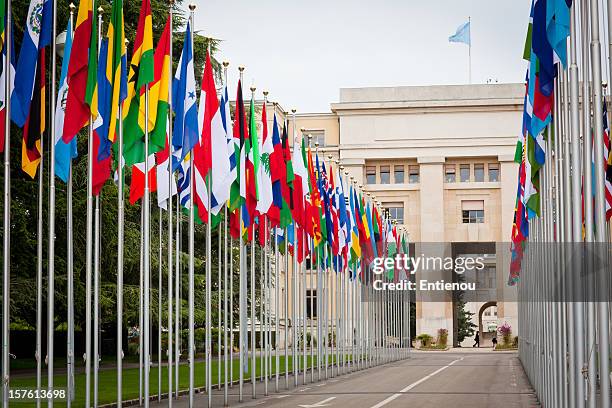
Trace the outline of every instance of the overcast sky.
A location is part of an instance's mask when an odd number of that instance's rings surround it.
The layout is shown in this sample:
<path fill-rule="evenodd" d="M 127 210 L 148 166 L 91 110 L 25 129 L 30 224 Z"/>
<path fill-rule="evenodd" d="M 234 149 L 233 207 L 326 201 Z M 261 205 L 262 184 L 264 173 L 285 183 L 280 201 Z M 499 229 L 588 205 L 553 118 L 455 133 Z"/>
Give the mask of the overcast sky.
<path fill-rule="evenodd" d="M 463 44 L 450 44 L 447 39 L 470 15 L 472 23 L 472 83 L 484 83 L 489 79 L 505 82 L 523 82 L 526 67 L 521 58 L 528 20 L 530 0 L 378 0 L 374 1 L 348 0 L 195 0 L 197 5 L 195 29 L 222 40 L 219 59 L 230 61 L 230 91 L 233 97 L 238 76 L 237 65 L 245 65 L 245 86 L 256 85 L 259 98 L 263 89 L 270 91 L 270 99 L 277 101 L 287 110 L 295 107 L 300 112 L 329 112 L 331 102 L 339 101 L 339 88 L 348 87 L 448 84 L 468 83 L 468 47 Z"/>

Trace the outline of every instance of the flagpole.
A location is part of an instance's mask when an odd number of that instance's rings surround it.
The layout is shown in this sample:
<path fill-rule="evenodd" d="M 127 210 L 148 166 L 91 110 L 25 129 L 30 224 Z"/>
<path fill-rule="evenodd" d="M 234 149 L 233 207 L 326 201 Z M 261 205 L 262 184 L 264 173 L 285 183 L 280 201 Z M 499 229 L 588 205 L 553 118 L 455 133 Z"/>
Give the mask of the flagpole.
<path fill-rule="evenodd" d="M 48 262 L 48 281 L 47 286 L 48 290 L 47 299 L 47 339 L 48 361 L 48 391 L 52 392 L 54 384 L 54 331 L 55 327 L 54 322 L 55 266 L 54 262 L 55 258 L 55 162 L 55 151 L 56 89 L 55 85 L 56 81 L 56 66 L 57 62 L 56 45 L 57 17 L 57 2 L 53 2 L 52 25 L 51 95 L 50 108 L 50 119 L 51 123 L 50 142 L 50 166 L 49 177 L 50 181 L 49 192 L 49 209 Z M 54 403 L 53 398 L 48 398 L 48 407 L 53 407 Z M 43 169 L 41 164 L 40 171 L 42 176 Z M 42 138 L 41 136 L 41 151 L 42 149 Z"/>
<path fill-rule="evenodd" d="M 168 275 L 167 279 L 168 293 L 168 330 L 167 341 L 168 347 L 167 351 L 168 355 L 168 407 L 171 408 L 173 403 L 173 382 L 172 378 L 173 360 L 173 262 L 173 211 L 172 206 L 173 182 L 174 176 L 173 172 L 172 141 L 173 122 L 171 117 L 172 107 L 172 90 L 169 86 L 168 96 L 168 116 L 164 119 L 168 119 L 168 187 L 169 195 L 167 200 L 168 236 L 168 246 L 167 267 Z M 173 14 L 174 0 L 169 0 L 169 30 L 170 34 L 169 51 L 170 60 L 172 67 L 173 53 L 172 41 L 173 35 Z M 168 70 L 169 82 L 171 84 L 173 80 L 172 75 L 172 69 Z M 174 397 L 179 397 L 177 393 Z"/>
<path fill-rule="evenodd" d="M 240 205 L 238 209 L 239 237 L 239 322 L 239 402 L 243 402 L 244 371 L 246 339 L 245 340 L 246 320 L 244 317 L 246 312 L 246 294 L 245 292 L 246 280 L 244 276 L 246 259 L 245 247 L 242 236 L 242 205 Z M 241 169 L 241 159 L 243 146 L 240 146 L 240 157 L 237 158 L 237 165 L 240 171 Z M 239 65 L 239 68 L 240 83 L 242 83 L 244 67 Z M 236 111 L 235 116 L 238 115 Z"/>
<path fill-rule="evenodd" d="M 208 399 L 208 407 L 212 407 L 212 369 L 211 365 L 212 361 L 212 333 L 211 329 L 212 321 L 212 301 L 211 296 L 212 274 L 212 253 L 211 244 L 212 216 L 211 212 L 212 194 L 211 190 L 212 186 L 212 170 L 209 170 L 207 181 L 207 210 L 208 220 L 206 229 L 207 233 L 206 246 L 206 326 L 206 379 Z M 210 41 L 207 48 L 210 55 Z M 220 244 L 220 236 L 219 241 Z"/>
<path fill-rule="evenodd" d="M 181 335 L 182 321 L 182 302 L 181 289 L 182 285 L 180 263 L 180 252 L 182 244 L 181 233 L 181 210 L 180 195 L 176 194 L 177 203 L 176 204 L 176 250 L 175 257 L 176 277 L 174 281 L 175 289 L 175 326 L 175 397 L 178 398 L 180 383 L 179 384 L 180 376 L 180 358 L 182 350 L 182 339 Z M 171 200 L 172 196 L 168 199 Z"/>
<path fill-rule="evenodd" d="M 280 277 L 279 279 L 280 270 L 279 261 L 280 263 L 278 248 L 278 228 L 275 226 L 274 231 L 275 259 L 275 348 L 275 392 L 279 393 L 279 376 L 280 366 L 279 343 L 279 309 L 280 305 L 279 298 L 279 291 Z"/>
<path fill-rule="evenodd" d="M 264 235 L 264 248 L 262 248 L 262 267 L 260 273 L 263 277 L 262 290 L 263 298 L 261 302 L 262 308 L 260 313 L 264 324 L 263 338 L 263 342 L 260 343 L 260 349 L 263 344 L 263 353 L 261 353 L 261 358 L 263 362 L 264 392 L 264 396 L 269 396 L 268 385 L 269 366 L 268 355 L 268 339 L 269 341 L 268 322 L 268 285 L 269 273 L 268 266 L 268 217 L 264 216 L 264 227 L 263 231 Z M 264 98 L 264 108 L 268 101 L 268 91 L 264 90 L 263 92 Z M 260 323 L 260 333 L 261 331 L 261 322 Z"/>
<path fill-rule="evenodd" d="M 123 160 L 123 124 L 122 103 L 119 104 L 118 123 L 118 148 L 119 154 L 117 172 L 118 176 L 117 211 L 118 244 L 117 245 L 117 320 L 116 324 L 117 340 L 116 356 L 117 374 L 117 406 L 122 407 L 123 375 L 123 369 L 122 365 L 123 355 L 123 308 L 124 256 L 124 183 Z M 102 20 L 102 7 L 99 7 L 99 29 L 101 32 Z M 142 327 L 139 323 L 139 340 L 142 335 Z M 143 351 L 139 346 L 139 355 Z M 102 38 L 99 32 L 98 39 Z M 125 42 L 127 49 L 127 39 Z M 139 391 L 139 401 L 141 396 Z"/>
<path fill-rule="evenodd" d="M 98 194 L 95 198 L 94 227 L 94 289 L 93 318 L 93 353 L 94 359 L 93 363 L 94 373 L 94 394 L 93 399 L 94 407 L 98 405 L 99 366 L 99 290 L 100 268 L 99 256 L 100 246 L 100 198 Z"/>
<path fill-rule="evenodd" d="M 595 0 L 590 0 L 591 60 L 593 87 L 593 138 L 595 193 L 595 220 L 596 224 L 595 241 L 601 243 L 606 243 L 606 224 L 605 181 L 603 154 L 603 121 L 601 55 L 601 49 L 599 35 L 599 2 Z M 610 372 L 609 349 L 607 345 L 609 341 L 609 302 L 605 301 L 608 289 L 607 281 L 601 279 L 598 289 L 600 301 L 598 305 L 599 369 L 600 373 L 600 403 L 602 408 L 610 408 L 610 382 L 608 381 Z"/>
<path fill-rule="evenodd" d="M 4 135 L 5 139 L 4 148 L 4 183 L 3 212 L 3 251 L 2 320 L 2 377 L 3 399 L 3 408 L 8 408 L 9 404 L 8 396 L 10 381 L 9 349 L 10 319 L 9 315 L 10 299 L 10 222 L 11 212 L 10 173 L 10 103 L 5 103 L 5 112 Z M 5 101 L 10 101 L 10 86 L 11 82 L 10 75 L 11 48 L 12 28 L 12 0 L 7 0 L 6 7 L 7 23 L 5 28 L 6 40 L 4 46 L 6 47 L 5 84 Z"/>
<path fill-rule="evenodd" d="M 189 155 L 190 182 L 189 185 L 190 192 L 189 197 L 189 259 L 188 282 L 188 345 L 189 349 L 188 353 L 189 357 L 189 407 L 194 407 L 195 365 L 195 361 L 194 316 L 194 303 L 195 299 L 194 276 L 194 244 L 195 238 L 194 234 L 195 188 L 195 182 L 193 162 L 193 150 Z M 190 23 L 192 43 L 192 50 L 193 48 L 194 16 L 196 6 L 193 2 L 189 4 L 190 16 Z"/>
<path fill-rule="evenodd" d="M 469 43 L 468 48 L 468 57 L 469 63 L 468 61 L 469 77 L 469 84 L 472 84 L 472 68 L 471 49 L 471 16 L 468 17 L 468 22 L 470 33 Z"/>
<path fill-rule="evenodd" d="M 256 325 L 256 313 L 255 290 L 255 260 L 256 256 L 255 251 L 255 231 L 252 232 L 251 247 L 251 279 L 250 283 L 251 301 L 251 331 L 250 335 L 251 343 L 251 372 L 252 394 L 252 398 L 256 399 L 256 339 L 255 335 Z M 252 85 L 250 89 L 252 94 L 251 97 L 254 102 L 256 88 Z M 254 220 L 252 220 L 252 228 L 254 231 Z"/>
<path fill-rule="evenodd" d="M 228 202 L 224 207 L 224 255 L 223 270 L 224 274 L 223 293 L 223 323 L 224 335 L 223 339 L 224 345 L 223 349 L 224 361 L 224 406 L 228 407 L 228 367 L 230 361 L 228 361 L 228 280 Z M 227 72 L 229 64 L 229 61 L 224 61 L 223 64 L 224 86 L 226 87 L 228 82 L 227 77 Z M 230 118 L 226 118 L 227 120 L 228 130 Z M 231 287 L 229 289 L 230 297 L 232 294 Z M 233 378 L 229 378 L 230 383 Z M 232 329 L 230 325 L 230 334 Z M 234 345 L 230 344 L 230 348 Z M 231 267 L 229 272 L 232 272 Z"/>
<path fill-rule="evenodd" d="M 159 221 L 159 230 L 158 267 L 158 315 L 157 319 L 158 327 L 158 389 L 157 387 L 158 395 L 158 402 L 161 402 L 162 386 L 162 291 L 162 269 L 163 265 L 162 258 L 163 260 L 162 238 L 163 234 L 162 215 L 162 211 L 161 207 L 158 207 Z M 148 172 L 146 176 L 148 179 Z M 171 399 L 169 394 L 169 400 Z"/>
<path fill-rule="evenodd" d="M 151 270 L 150 269 L 150 199 L 149 173 L 149 165 L 148 161 L 149 153 L 149 127 L 148 123 L 149 111 L 149 86 L 147 82 L 145 85 L 145 124 L 144 147 L 145 161 L 144 165 L 145 175 L 143 204 L 144 208 L 143 224 L 143 232 L 144 246 L 143 250 L 144 278 L 144 365 L 145 399 L 144 404 L 145 408 L 149 407 L 150 392 L 151 342 L 150 311 Z M 119 147 L 120 167 L 122 162 L 122 143 Z"/>
<path fill-rule="evenodd" d="M 293 259 L 293 265 L 292 276 L 293 280 L 292 289 L 292 348 L 292 365 L 294 377 L 294 386 L 298 387 L 298 365 L 299 365 L 297 337 L 297 313 L 296 311 L 298 303 L 298 293 L 297 289 L 298 279 L 298 263 L 297 261 L 298 247 L 297 243 L 299 230 L 296 222 L 294 220 L 293 248 L 294 246 Z M 291 109 L 292 115 L 292 141 L 295 141 L 296 137 L 296 108 Z"/>
<path fill-rule="evenodd" d="M 67 408 L 70 408 L 74 397 L 74 301 L 74 289 L 73 250 L 73 183 L 72 160 L 69 161 L 67 191 L 67 299 L 67 372 L 67 393 L 66 402 Z M 73 29 L 74 11 L 77 7 L 71 2 L 69 6 L 70 10 L 70 24 L 71 30 Z"/>
<path fill-rule="evenodd" d="M 36 380 L 38 392 L 42 391 L 42 332 L 43 328 L 42 323 L 42 318 L 43 312 L 42 308 L 43 298 L 43 237 L 44 232 L 43 228 L 43 224 L 44 180 L 43 176 L 44 162 L 44 137 L 40 137 L 40 156 L 38 184 L 38 210 L 37 219 L 38 223 L 37 234 L 37 300 L 36 304 L 37 308 L 36 317 L 36 349 L 35 353 L 37 362 Z M 36 402 L 37 408 L 42 404 L 39 398 Z"/>
<path fill-rule="evenodd" d="M 222 240 L 223 232 L 221 223 L 219 223 L 218 228 L 218 278 L 217 282 L 218 300 L 218 305 L 217 310 L 218 312 L 217 321 L 217 372 L 218 376 L 217 389 L 221 391 L 222 385 L 221 379 L 222 365 L 221 352 L 222 338 L 221 327 L 226 328 L 221 324 L 223 323 L 222 316 L 222 304 L 223 300 L 222 295 L 222 265 L 221 261 L 222 247 Z"/>

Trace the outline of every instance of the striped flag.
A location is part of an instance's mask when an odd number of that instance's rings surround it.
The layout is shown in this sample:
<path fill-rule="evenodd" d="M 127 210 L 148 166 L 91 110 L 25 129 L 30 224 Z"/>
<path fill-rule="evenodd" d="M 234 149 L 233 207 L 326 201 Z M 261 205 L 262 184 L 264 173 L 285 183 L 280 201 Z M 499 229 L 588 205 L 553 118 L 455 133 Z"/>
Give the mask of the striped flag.
<path fill-rule="evenodd" d="M 66 143 L 63 139 L 66 105 L 68 90 L 68 85 L 66 80 L 72 48 L 72 28 L 70 20 L 66 32 L 66 39 L 64 49 L 64 56 L 63 58 L 56 106 L 55 141 L 55 175 L 65 182 L 68 181 L 71 160 L 77 157 L 78 153 L 77 148 L 77 139 L 73 138 L 70 142 Z"/>
<path fill-rule="evenodd" d="M 66 80 L 68 87 L 65 104 L 66 113 L 62 135 L 64 142 L 70 142 L 74 137 L 88 122 L 91 114 L 97 115 L 97 101 L 91 103 L 95 98 L 92 91 L 95 87 L 97 72 L 97 32 L 96 5 L 93 0 L 80 0 L 74 32 L 73 45 L 74 50 L 71 54 L 69 62 Z"/>
<path fill-rule="evenodd" d="M 41 138 L 46 129 L 46 111 L 45 106 L 46 99 L 45 95 L 46 81 L 45 52 L 44 48 L 40 50 L 38 61 L 36 65 L 36 73 L 29 113 L 23 129 L 22 152 L 22 170 L 32 178 L 34 179 L 41 159 Z"/>
<path fill-rule="evenodd" d="M 6 105 L 5 99 L 6 95 L 5 88 L 6 90 L 6 76 L 7 70 L 4 69 L 6 65 L 6 47 L 2 47 L 2 63 L 0 67 L 1 72 L 0 77 L 0 147 L 0 153 L 4 151 L 5 135 Z M 9 98 L 14 88 L 15 70 L 15 52 L 11 52 L 11 59 L 8 70 L 9 72 L 11 84 L 9 90 Z M 11 30 L 11 50 L 14 50 L 14 30 Z"/>

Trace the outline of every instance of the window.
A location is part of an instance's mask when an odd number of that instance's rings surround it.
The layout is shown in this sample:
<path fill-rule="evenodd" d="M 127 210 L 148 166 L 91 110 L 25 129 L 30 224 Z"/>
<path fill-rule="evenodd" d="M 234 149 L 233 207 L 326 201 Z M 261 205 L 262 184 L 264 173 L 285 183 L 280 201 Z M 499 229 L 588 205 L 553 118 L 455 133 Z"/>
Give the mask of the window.
<path fill-rule="evenodd" d="M 474 167 L 474 174 L 475 182 L 484 182 L 484 164 L 475 164 Z"/>
<path fill-rule="evenodd" d="M 463 182 L 469 182 L 470 180 L 470 165 L 466 164 L 462 164 L 461 166 L 460 164 L 460 181 Z"/>
<path fill-rule="evenodd" d="M 366 166 L 366 184 L 376 184 L 376 166 Z"/>
<path fill-rule="evenodd" d="M 471 224 L 472 223 L 484 223 L 484 201 L 480 200 L 466 200 L 462 202 L 462 222 Z"/>
<path fill-rule="evenodd" d="M 308 136 L 312 136 L 311 142 L 311 146 L 314 148 L 315 147 L 317 142 L 319 143 L 319 147 L 324 147 L 326 146 L 325 139 L 325 131 L 321 130 L 317 130 L 315 131 L 306 131 L 302 133 L 302 137 L 305 137 L 307 141 L 308 140 Z"/>
<path fill-rule="evenodd" d="M 488 181 L 491 182 L 498 182 L 499 180 L 499 164 L 495 163 L 490 163 L 488 166 Z"/>
<path fill-rule="evenodd" d="M 390 182 L 390 167 L 391 166 L 388 165 L 384 166 L 380 166 L 380 183 L 383 184 L 389 184 Z"/>
<path fill-rule="evenodd" d="M 456 167 L 453 163 L 452 165 L 446 165 L 445 168 L 445 182 L 448 183 L 452 183 L 456 182 Z"/>
<path fill-rule="evenodd" d="M 395 165 L 394 168 L 394 181 L 396 184 L 400 184 L 404 183 L 404 166 L 402 165 Z"/>
<path fill-rule="evenodd" d="M 420 166 L 417 165 L 413 166 L 409 166 L 409 183 L 414 184 L 419 183 L 419 167 Z"/>
<path fill-rule="evenodd" d="M 307 298 L 306 307 L 307 318 L 312 319 L 317 317 L 317 290 L 307 290 L 306 293 Z"/>
<path fill-rule="evenodd" d="M 404 222 L 404 205 L 401 203 L 388 203 L 383 206 L 389 211 L 389 212 L 391 219 L 396 220 L 399 224 L 403 224 Z"/>

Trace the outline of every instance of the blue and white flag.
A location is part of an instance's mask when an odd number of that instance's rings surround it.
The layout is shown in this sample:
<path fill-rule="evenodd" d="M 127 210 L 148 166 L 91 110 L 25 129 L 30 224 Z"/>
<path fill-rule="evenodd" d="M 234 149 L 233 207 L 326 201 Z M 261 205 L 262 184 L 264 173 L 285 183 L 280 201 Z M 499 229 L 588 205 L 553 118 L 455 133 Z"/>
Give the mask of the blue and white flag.
<path fill-rule="evenodd" d="M 221 118 L 226 135 L 228 154 L 230 166 L 230 172 L 229 177 L 231 180 L 235 180 L 237 176 L 237 164 L 235 154 L 236 147 L 239 143 L 239 140 L 233 137 L 230 107 L 227 85 L 225 85 L 221 96 L 220 105 Z"/>
<path fill-rule="evenodd" d="M 471 41 L 470 28 L 471 23 L 468 21 L 457 28 L 456 33 L 449 37 L 449 42 L 462 43 L 469 45 L 471 45 Z"/>
<path fill-rule="evenodd" d="M 67 144 L 62 139 L 63 133 L 65 112 L 68 90 L 68 85 L 66 80 L 72 45 L 72 38 L 73 36 L 71 24 L 69 20 L 66 34 L 64 52 L 60 77 L 60 84 L 57 97 L 55 131 L 55 175 L 65 182 L 68 180 L 71 160 L 77 157 L 77 138 L 72 138 L 71 142 Z"/>
<path fill-rule="evenodd" d="M 172 143 L 176 150 L 181 149 L 181 160 L 185 158 L 195 145 L 199 142 L 198 119 L 198 111 L 196 101 L 196 85 L 193 60 L 192 37 L 189 22 L 187 25 L 183 49 L 173 83 L 172 101 L 174 101 L 173 106 L 176 116 L 174 121 Z"/>
<path fill-rule="evenodd" d="M 50 44 L 52 36 L 52 0 L 31 0 L 28 12 L 26 18 L 26 27 L 16 68 L 14 85 L 14 89 L 11 96 L 11 119 L 17 126 L 22 127 L 25 125 L 29 113 L 33 92 L 39 52 L 39 50 Z"/>

